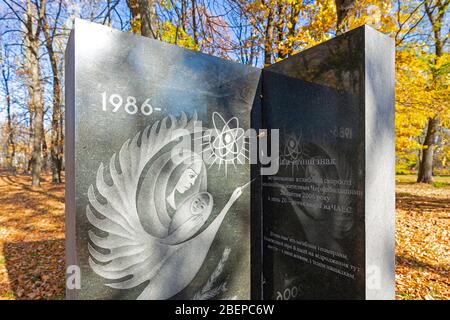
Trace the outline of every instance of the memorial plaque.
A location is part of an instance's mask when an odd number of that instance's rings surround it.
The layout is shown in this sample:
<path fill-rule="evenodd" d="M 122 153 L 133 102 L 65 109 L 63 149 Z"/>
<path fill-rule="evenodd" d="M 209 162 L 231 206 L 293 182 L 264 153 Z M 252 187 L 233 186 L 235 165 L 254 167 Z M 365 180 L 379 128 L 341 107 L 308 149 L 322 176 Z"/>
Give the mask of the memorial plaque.
<path fill-rule="evenodd" d="M 280 130 L 280 168 L 277 175 L 263 177 L 263 299 L 394 299 L 394 48 L 393 40 L 369 27 L 361 27 L 266 68 L 263 72 L 263 126 L 268 129 L 276 128 Z"/>
<path fill-rule="evenodd" d="M 251 113 L 259 112 L 252 108 L 259 86 L 260 70 L 153 40 L 82 21 L 76 20 L 66 53 L 66 209 L 67 265 L 81 268 L 81 288 L 68 288 L 67 298 L 75 299 L 249 299 L 251 294 L 250 239 L 250 165 L 248 161 L 248 138 L 245 133 L 251 126 Z"/>
<path fill-rule="evenodd" d="M 261 70 L 76 19 L 66 54 L 66 222 L 68 275 L 81 275 L 81 287 L 68 286 L 67 297 L 71 299 L 389 299 L 394 298 L 394 44 L 388 37 L 364 26 Z M 277 161 L 273 172 L 253 161 L 256 155 Z M 260 138 L 259 147 L 267 142 L 268 150 L 256 148 L 256 132 Z"/>

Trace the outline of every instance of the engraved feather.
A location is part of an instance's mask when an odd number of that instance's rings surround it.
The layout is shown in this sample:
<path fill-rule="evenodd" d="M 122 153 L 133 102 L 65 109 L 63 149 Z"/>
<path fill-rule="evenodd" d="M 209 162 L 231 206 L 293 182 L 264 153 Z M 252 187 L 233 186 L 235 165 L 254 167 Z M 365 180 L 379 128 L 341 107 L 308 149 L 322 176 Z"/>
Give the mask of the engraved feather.
<path fill-rule="evenodd" d="M 165 278 L 157 276 L 163 274 L 163 270 L 172 259 L 180 261 L 180 251 L 189 249 L 186 243 L 179 245 L 170 245 L 162 241 L 168 232 L 171 217 L 151 213 L 151 220 L 158 232 L 150 233 L 143 228 L 137 210 L 136 199 L 140 177 L 145 167 L 163 147 L 185 135 L 193 132 L 196 115 L 189 121 L 183 112 L 179 120 L 172 117 L 163 119 L 144 129 L 142 133 L 137 133 L 132 139 L 128 139 L 122 146 L 118 154 L 113 154 L 108 167 L 100 164 L 97 172 L 95 186 L 98 193 L 105 199 L 106 203 L 100 202 L 96 195 L 95 189 L 92 184 L 88 190 L 89 204 L 86 208 L 86 217 L 95 229 L 89 231 L 89 238 L 91 243 L 87 245 L 90 254 L 89 263 L 93 271 L 109 281 L 106 286 L 119 289 L 129 289 L 148 281 L 152 282 L 151 288 L 166 286 L 163 282 Z M 147 291 L 138 298 L 148 298 L 161 299 L 171 297 L 183 288 L 186 284 L 173 285 L 173 290 L 161 290 L 159 295 L 157 290 Z M 108 185 L 104 180 L 104 170 L 109 170 L 113 185 Z M 184 280 L 191 281 L 193 277 L 191 272 Z M 108 235 L 104 236 L 97 233 L 97 229 Z M 120 173 L 116 165 L 117 156 L 120 167 Z"/>

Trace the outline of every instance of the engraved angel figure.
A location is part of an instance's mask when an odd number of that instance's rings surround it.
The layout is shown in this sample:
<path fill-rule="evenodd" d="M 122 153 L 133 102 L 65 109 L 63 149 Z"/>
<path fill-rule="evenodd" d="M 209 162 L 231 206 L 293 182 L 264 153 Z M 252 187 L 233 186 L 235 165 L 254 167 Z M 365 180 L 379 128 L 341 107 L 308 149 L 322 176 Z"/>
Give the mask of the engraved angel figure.
<path fill-rule="evenodd" d="M 174 160 L 173 153 L 181 136 L 191 134 L 195 117 L 188 122 L 186 117 L 183 113 L 181 119 L 177 120 L 171 117 L 171 125 L 167 127 L 167 118 L 148 127 L 132 139 L 125 142 L 119 154 L 120 174 L 117 169 L 115 155 L 111 159 L 109 170 L 113 183 L 112 187 L 105 183 L 101 164 L 97 174 L 96 185 L 99 194 L 106 199 L 106 205 L 99 200 L 91 184 L 88 194 L 90 204 L 86 209 L 87 218 L 97 230 L 89 230 L 89 237 L 92 244 L 88 245 L 90 254 L 89 263 L 94 272 L 109 281 L 104 285 L 118 289 L 130 289 L 147 282 L 137 299 L 168 299 L 180 292 L 193 280 L 203 263 L 222 222 L 230 208 L 243 192 L 241 187 L 236 188 L 223 208 L 207 226 L 206 223 L 214 210 L 213 196 L 207 192 L 207 176 L 204 162 L 198 154 L 185 150 L 179 150 L 182 155 Z"/>

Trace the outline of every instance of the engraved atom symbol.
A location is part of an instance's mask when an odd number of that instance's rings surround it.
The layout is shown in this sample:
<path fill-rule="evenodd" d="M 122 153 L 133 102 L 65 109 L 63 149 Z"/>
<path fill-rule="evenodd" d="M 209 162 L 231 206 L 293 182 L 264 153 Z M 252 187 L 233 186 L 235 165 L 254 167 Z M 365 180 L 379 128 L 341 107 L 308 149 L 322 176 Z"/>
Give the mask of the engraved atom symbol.
<path fill-rule="evenodd" d="M 305 157 L 309 157 L 307 150 L 302 142 L 302 134 L 297 135 L 293 133 L 291 134 L 286 134 L 286 138 L 282 154 L 283 158 L 287 160 L 289 164 L 292 168 L 292 173 L 294 173 L 294 168 L 298 170 L 299 169 L 299 165 L 297 161 Z"/>
<path fill-rule="evenodd" d="M 225 168 L 225 173 L 227 173 L 227 165 L 233 165 L 236 169 L 236 163 L 244 164 L 245 159 L 249 159 L 245 154 L 248 150 L 245 144 L 248 143 L 245 138 L 243 129 L 239 127 L 239 123 L 238 118 L 234 117 L 227 121 L 218 113 L 214 111 L 212 118 L 214 128 L 211 130 L 206 143 L 207 148 L 202 151 L 210 151 L 211 153 L 210 157 L 206 160 L 212 160 L 210 167 L 215 163 L 219 164 L 219 170 L 223 164 Z"/>
<path fill-rule="evenodd" d="M 295 135 L 291 134 L 287 136 L 287 141 L 284 148 L 284 157 L 289 159 L 290 160 L 297 160 L 300 156 L 302 154 L 301 137 L 302 136 L 296 137 Z"/>

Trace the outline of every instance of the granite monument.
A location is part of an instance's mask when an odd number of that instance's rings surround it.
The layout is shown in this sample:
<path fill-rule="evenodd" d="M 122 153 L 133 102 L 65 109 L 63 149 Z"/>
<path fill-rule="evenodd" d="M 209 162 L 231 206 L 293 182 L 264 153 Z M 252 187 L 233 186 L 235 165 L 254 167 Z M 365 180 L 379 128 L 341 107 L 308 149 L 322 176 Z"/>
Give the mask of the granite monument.
<path fill-rule="evenodd" d="M 254 68 L 76 19 L 66 52 L 66 204 L 67 266 L 79 268 L 80 287 L 67 287 L 67 299 L 391 299 L 394 294 L 394 44 L 388 37 L 366 26 L 361 27 L 263 69 Z M 256 151 L 258 159 L 275 149 L 251 146 L 257 141 L 257 145 L 270 144 L 276 146 L 277 170 L 267 175 L 267 164 L 248 161 Z"/>
<path fill-rule="evenodd" d="M 284 300 L 297 299 L 394 299 L 394 56 L 394 45 L 392 40 L 368 26 L 363 26 L 263 69 L 263 121 L 265 128 L 280 128 L 280 169 L 276 175 L 263 177 L 262 211 L 263 216 L 263 298 Z"/>
<path fill-rule="evenodd" d="M 66 53 L 66 141 L 67 199 L 66 204 L 67 266 L 79 266 L 81 273 L 81 288 L 67 289 L 69 299 L 250 299 L 250 164 L 245 160 L 248 156 L 248 140 L 244 132 L 251 126 L 250 115 L 260 76 L 260 70 L 153 40 L 121 32 L 99 25 L 76 19 Z"/>

